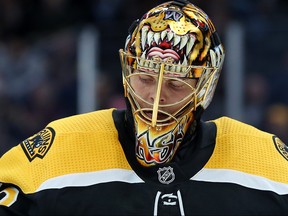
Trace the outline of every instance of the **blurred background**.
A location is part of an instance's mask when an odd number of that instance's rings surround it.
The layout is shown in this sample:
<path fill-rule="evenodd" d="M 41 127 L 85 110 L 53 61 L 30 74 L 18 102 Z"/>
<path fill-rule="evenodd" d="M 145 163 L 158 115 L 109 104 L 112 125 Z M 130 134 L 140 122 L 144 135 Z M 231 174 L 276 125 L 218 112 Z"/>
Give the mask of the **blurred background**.
<path fill-rule="evenodd" d="M 0 155 L 5 151 L 30 136 L 36 133 L 53 120 L 75 114 L 106 108 L 115 107 L 120 109 L 125 108 L 122 91 L 121 68 L 119 60 L 118 49 L 123 48 L 129 27 L 134 20 L 141 17 L 148 9 L 163 2 L 154 0 L 42 0 L 0 0 L 0 141 Z M 225 115 L 243 121 L 261 129 L 277 134 L 284 142 L 288 141 L 288 30 L 288 0 L 190 0 L 194 4 L 199 6 L 206 11 L 214 23 L 226 48 L 226 60 L 214 98 L 203 117 L 207 119 L 215 118 Z"/>

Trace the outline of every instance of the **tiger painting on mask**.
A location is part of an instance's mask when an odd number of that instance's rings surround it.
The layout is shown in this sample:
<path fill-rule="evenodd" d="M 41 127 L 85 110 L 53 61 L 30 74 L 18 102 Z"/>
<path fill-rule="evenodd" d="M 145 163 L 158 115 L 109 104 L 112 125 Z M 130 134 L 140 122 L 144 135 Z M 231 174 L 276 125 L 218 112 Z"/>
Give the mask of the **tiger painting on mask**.
<path fill-rule="evenodd" d="M 131 105 L 132 110 L 135 117 L 135 126 L 137 135 L 136 154 L 141 164 L 147 166 L 164 163 L 170 161 L 173 157 L 191 123 L 196 119 L 193 113 L 199 107 L 206 108 L 212 99 L 224 58 L 224 50 L 222 45 L 219 40 L 214 26 L 208 17 L 201 9 L 197 8 L 190 3 L 182 7 L 175 4 L 167 3 L 154 8 L 144 15 L 138 22 L 137 26 L 127 38 L 125 49 L 120 51 L 123 71 L 124 88 Z M 165 86 L 169 85 L 175 88 L 168 97 L 172 98 L 176 91 L 181 92 L 180 98 L 174 95 L 175 101 L 168 101 L 161 97 L 161 92 L 166 92 Z M 146 95 L 148 91 L 153 91 L 150 95 Z M 142 80 L 137 83 L 137 79 Z"/>

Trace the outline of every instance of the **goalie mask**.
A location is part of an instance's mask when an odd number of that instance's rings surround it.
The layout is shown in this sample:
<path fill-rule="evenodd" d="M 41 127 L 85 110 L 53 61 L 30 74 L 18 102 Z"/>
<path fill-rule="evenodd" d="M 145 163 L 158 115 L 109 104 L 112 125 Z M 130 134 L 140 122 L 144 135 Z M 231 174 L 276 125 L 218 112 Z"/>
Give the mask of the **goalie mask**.
<path fill-rule="evenodd" d="M 195 112 L 197 108 L 206 109 L 211 102 L 223 63 L 224 57 L 224 50 L 211 21 L 201 9 L 186 1 L 171 1 L 160 5 L 147 12 L 140 21 L 137 21 L 126 40 L 125 49 L 120 51 L 125 97 L 128 98 L 134 120 L 136 137 L 136 156 L 141 165 L 148 166 L 170 162 L 191 124 L 195 119 Z"/>

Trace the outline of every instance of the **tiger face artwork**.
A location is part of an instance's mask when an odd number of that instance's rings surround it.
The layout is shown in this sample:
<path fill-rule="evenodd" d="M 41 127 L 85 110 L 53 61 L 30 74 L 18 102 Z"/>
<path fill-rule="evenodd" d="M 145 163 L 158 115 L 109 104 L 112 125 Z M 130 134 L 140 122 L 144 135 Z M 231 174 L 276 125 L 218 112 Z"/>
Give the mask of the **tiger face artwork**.
<path fill-rule="evenodd" d="M 224 60 L 224 49 L 217 34 L 214 26 L 208 16 L 199 8 L 190 3 L 184 4 L 172 1 L 157 6 L 146 13 L 138 22 L 127 38 L 124 50 L 120 49 L 120 55 L 125 95 L 129 101 L 133 115 L 137 140 L 136 147 L 136 155 L 140 163 L 146 166 L 165 163 L 172 159 L 184 136 L 194 119 L 194 112 L 198 107 L 207 108 L 212 99 Z M 163 99 L 164 92 L 169 97 Z M 167 89 L 172 86 L 172 90 Z"/>

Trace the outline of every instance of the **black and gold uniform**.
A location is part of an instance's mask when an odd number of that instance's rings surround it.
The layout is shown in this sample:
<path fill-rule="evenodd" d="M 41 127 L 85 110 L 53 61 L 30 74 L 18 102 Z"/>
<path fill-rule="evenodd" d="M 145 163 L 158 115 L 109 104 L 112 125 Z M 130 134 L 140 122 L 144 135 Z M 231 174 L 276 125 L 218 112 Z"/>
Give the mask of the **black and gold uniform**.
<path fill-rule="evenodd" d="M 256 215 L 287 215 L 288 209 L 288 147 L 275 136 L 261 131 L 253 127 L 229 118 L 223 117 L 213 121 L 198 123 L 196 133 L 191 139 L 188 134 L 172 161 L 166 163 L 148 167 L 140 165 L 135 156 L 135 136 L 132 131 L 131 124 L 126 119 L 125 111 L 120 111 L 112 109 L 73 116 L 58 120 L 51 123 L 44 129 L 35 135 L 27 139 L 3 155 L 0 160 L 0 215 L 180 215 L 239 215 L 243 214 Z M 181 148 L 185 148 L 184 155 Z"/>

